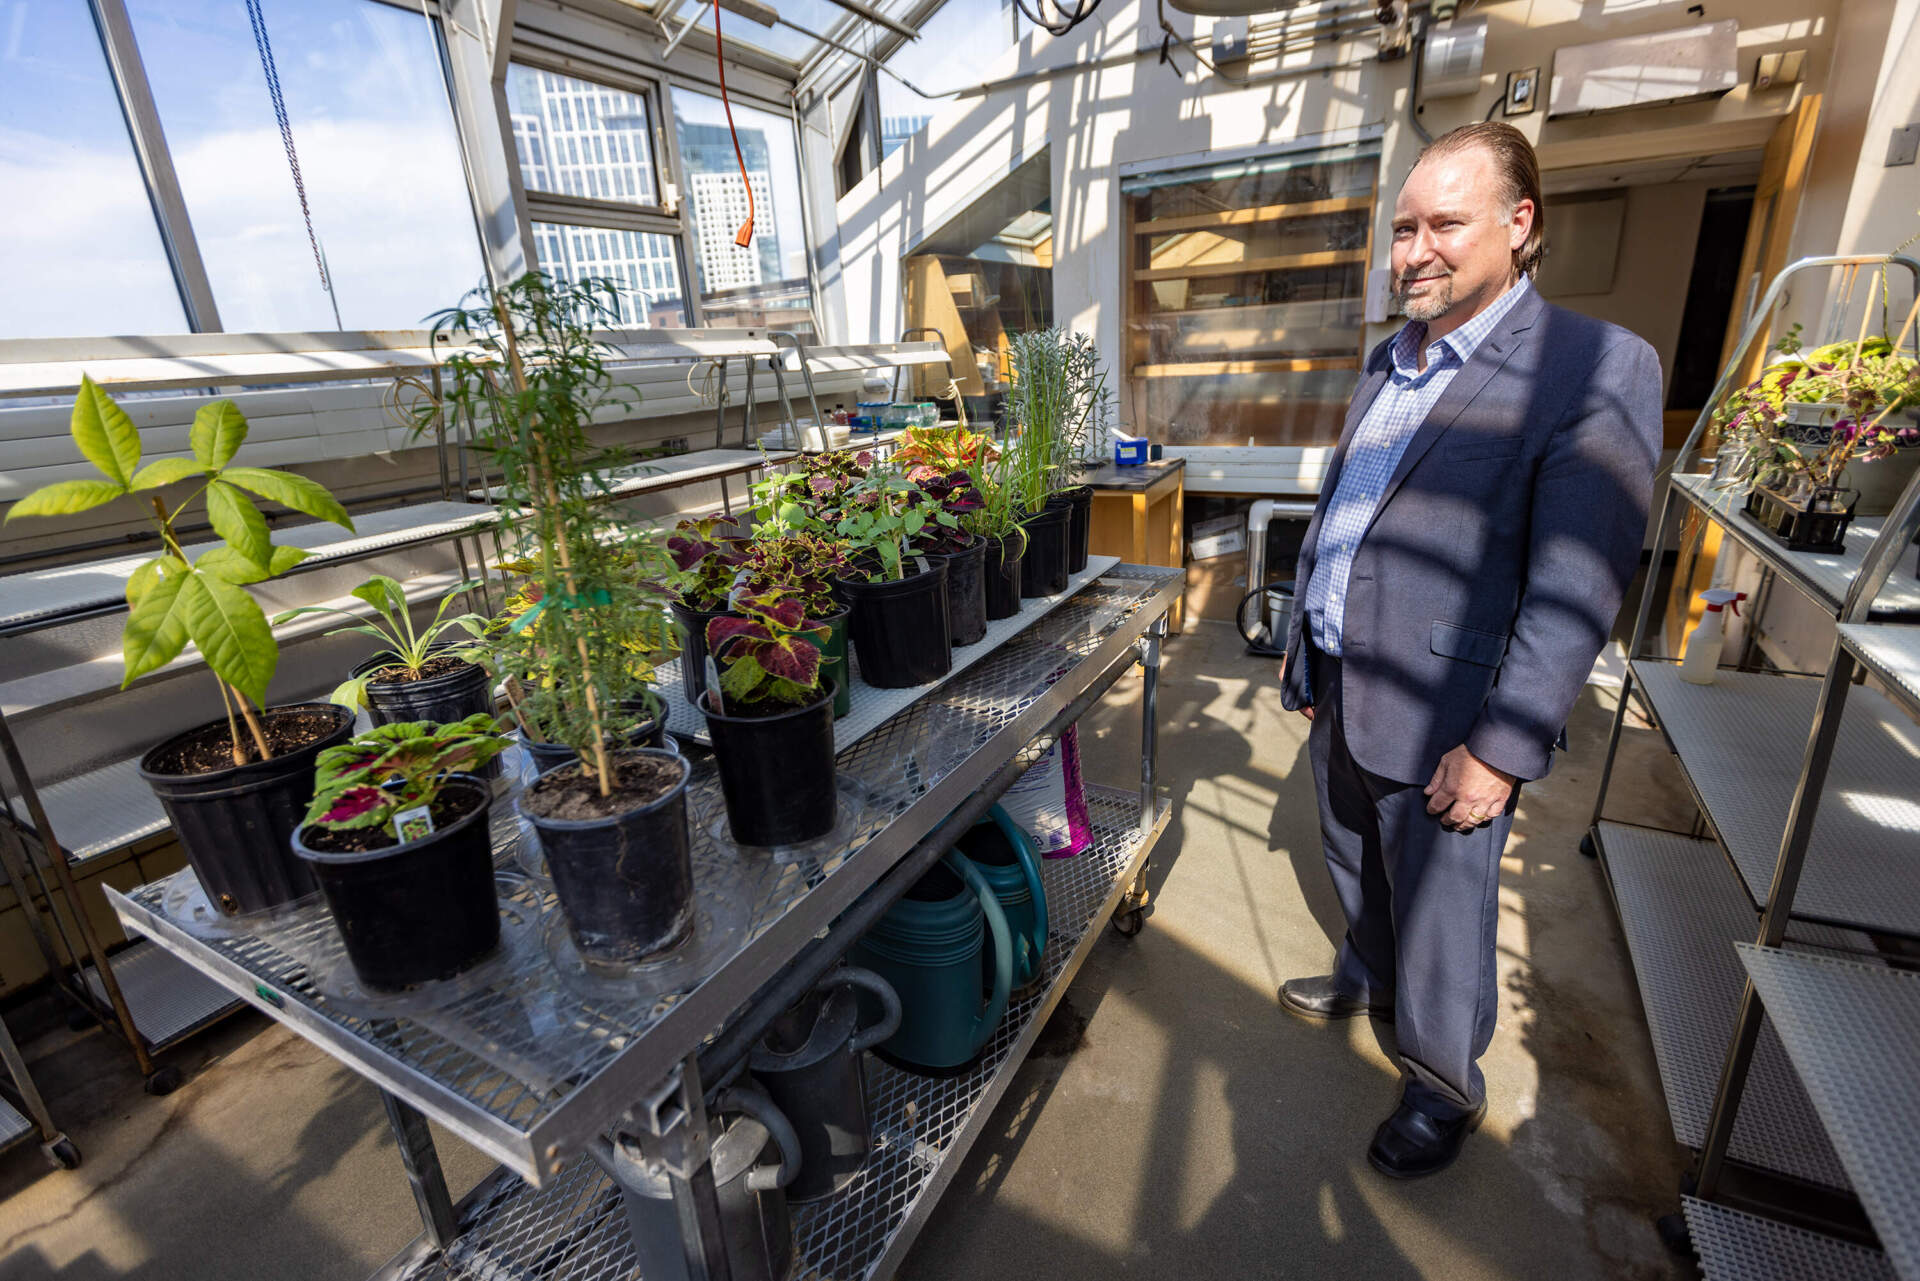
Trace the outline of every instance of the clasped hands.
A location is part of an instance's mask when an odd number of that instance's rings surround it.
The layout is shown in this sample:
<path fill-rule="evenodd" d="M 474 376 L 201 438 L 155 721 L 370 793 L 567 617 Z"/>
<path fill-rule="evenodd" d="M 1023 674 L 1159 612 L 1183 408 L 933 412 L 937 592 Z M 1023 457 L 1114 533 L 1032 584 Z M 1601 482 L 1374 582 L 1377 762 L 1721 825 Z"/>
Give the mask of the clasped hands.
<path fill-rule="evenodd" d="M 1428 798 L 1427 813 L 1440 816 L 1441 825 L 1449 831 L 1465 833 L 1488 823 L 1505 812 L 1516 778 L 1479 760 L 1463 744 L 1449 751 L 1441 760 L 1431 780 L 1422 791 Z M 1314 719 L 1314 707 L 1307 705 L 1298 710 L 1309 720 Z M 1283 682 L 1285 668 L 1280 668 Z"/>

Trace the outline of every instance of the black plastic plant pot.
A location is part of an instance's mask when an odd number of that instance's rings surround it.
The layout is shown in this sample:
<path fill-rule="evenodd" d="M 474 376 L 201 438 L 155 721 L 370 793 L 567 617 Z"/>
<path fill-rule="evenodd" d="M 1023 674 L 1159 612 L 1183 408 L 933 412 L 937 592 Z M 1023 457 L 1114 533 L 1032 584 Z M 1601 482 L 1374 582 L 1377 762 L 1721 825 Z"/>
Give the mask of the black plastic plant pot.
<path fill-rule="evenodd" d="M 574 749 L 567 745 L 524 739 L 522 745 L 534 762 L 536 776 L 578 759 Z M 656 714 L 629 734 L 626 741 L 627 747 L 660 749 L 665 747 L 665 717 Z M 635 715 L 648 715 L 642 700 L 623 700 L 620 705 L 622 710 Z"/>
<path fill-rule="evenodd" d="M 1016 536 L 1007 538 L 994 536 L 984 539 L 986 549 L 983 560 L 983 582 L 986 619 L 990 621 L 1013 617 L 1020 611 L 1024 540 Z"/>
<path fill-rule="evenodd" d="M 713 710 L 718 691 L 710 691 L 702 707 L 711 737 L 731 833 L 737 843 L 750 846 L 796 845 L 824 836 L 835 827 L 837 801 L 832 706 L 834 694 L 829 689 L 811 704 L 764 716 L 725 714 Z M 837 683 L 832 675 L 822 677 L 823 685 Z"/>
<path fill-rule="evenodd" d="M 370 681 L 365 688 L 365 699 L 371 722 L 376 726 L 404 722 L 427 721 L 442 724 L 455 724 L 475 714 L 493 714 L 494 706 L 491 677 L 484 668 L 470 662 L 453 671 L 415 681 Z M 353 669 L 351 675 L 357 678 L 395 665 L 389 656 L 364 661 Z M 498 776 L 500 766 L 497 758 L 476 772 L 488 780 Z"/>
<path fill-rule="evenodd" d="M 828 636 L 821 648 L 822 659 L 826 662 L 826 674 L 835 681 L 834 719 L 846 716 L 850 710 L 850 674 L 848 668 L 848 650 L 851 609 L 844 605 L 836 613 L 825 618 L 814 620 L 828 627 Z"/>
<path fill-rule="evenodd" d="M 585 960 L 602 964 L 635 964 L 682 943 L 691 929 L 693 881 L 687 799 L 688 764 L 681 756 L 654 748 L 621 752 L 620 757 L 642 756 L 674 762 L 677 780 L 668 791 L 606 818 L 578 820 L 544 817 L 527 806 L 532 787 L 520 795 L 519 811 L 536 829 L 573 942 Z"/>
<path fill-rule="evenodd" d="M 928 557 L 942 561 L 946 564 L 949 631 L 951 644 L 955 646 L 972 645 L 983 639 L 987 630 L 986 591 L 984 564 L 987 545 L 983 538 L 974 537 L 966 547 L 956 552 Z"/>
<path fill-rule="evenodd" d="M 1028 536 L 1028 545 L 1022 559 L 1021 594 L 1023 598 L 1037 598 L 1065 592 L 1070 575 L 1068 570 L 1070 507 L 1063 505 L 1048 508 L 1022 522 Z"/>
<path fill-rule="evenodd" d="M 333 726 L 319 738 L 268 760 L 193 775 L 158 769 L 209 743 L 228 740 L 228 722 L 223 717 L 165 741 L 143 755 L 138 771 L 160 801 L 209 902 L 227 916 L 257 913 L 277 908 L 313 893 L 317 886 L 307 864 L 295 855 L 290 841 L 313 796 L 316 758 L 323 749 L 345 742 L 353 732 L 354 712 L 330 703 L 302 703 L 264 709 L 260 718 L 270 734 L 278 720 L 318 715 Z"/>
<path fill-rule="evenodd" d="M 706 632 L 708 622 L 715 618 L 732 615 L 730 610 L 695 610 L 675 600 L 669 604 L 682 636 L 681 661 L 682 692 L 690 704 L 698 707 L 701 693 L 706 689 L 705 659 L 707 655 Z"/>
<path fill-rule="evenodd" d="M 1093 491 L 1090 486 L 1078 485 L 1057 493 L 1048 500 L 1047 507 L 1066 506 L 1071 513 L 1068 525 L 1068 574 L 1076 574 L 1086 569 L 1089 559 L 1090 520 Z"/>
<path fill-rule="evenodd" d="M 489 956 L 499 944 L 499 924 L 489 823 L 492 794 L 488 783 L 472 775 L 454 775 L 439 794 L 466 808 L 455 820 L 420 839 L 371 850 L 339 852 L 313 848 L 307 841 L 322 838 L 318 828 L 301 828 L 293 837 L 294 851 L 310 866 L 335 920 L 354 971 L 369 991 L 396 992 L 457 976 Z"/>
<path fill-rule="evenodd" d="M 904 563 L 906 574 L 902 579 L 845 580 L 854 602 L 850 624 L 851 643 L 864 681 L 875 688 L 906 688 L 926 684 L 942 677 L 951 669 L 951 637 L 946 596 L 947 568 L 942 560 L 928 557 L 923 571 L 911 556 Z"/>

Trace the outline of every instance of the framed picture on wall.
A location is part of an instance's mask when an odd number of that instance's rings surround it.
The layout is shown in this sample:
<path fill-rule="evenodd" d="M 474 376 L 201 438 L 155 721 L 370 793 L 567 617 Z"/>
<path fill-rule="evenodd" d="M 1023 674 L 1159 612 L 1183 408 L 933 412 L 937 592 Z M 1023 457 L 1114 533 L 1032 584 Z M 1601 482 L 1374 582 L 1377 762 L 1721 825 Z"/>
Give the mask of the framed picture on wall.
<path fill-rule="evenodd" d="M 1507 76 L 1503 112 L 1504 116 L 1511 117 L 1528 114 L 1535 110 L 1541 70 L 1537 67 L 1509 72 Z"/>

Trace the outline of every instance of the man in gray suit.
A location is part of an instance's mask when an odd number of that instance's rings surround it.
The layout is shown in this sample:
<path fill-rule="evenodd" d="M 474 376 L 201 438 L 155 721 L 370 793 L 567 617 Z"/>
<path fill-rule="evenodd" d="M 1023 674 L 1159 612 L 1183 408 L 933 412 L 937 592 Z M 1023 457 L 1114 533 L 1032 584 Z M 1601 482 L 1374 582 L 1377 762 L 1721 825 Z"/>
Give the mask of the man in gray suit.
<path fill-rule="evenodd" d="M 1288 1012 L 1321 1020 L 1368 1014 L 1392 1022 L 1405 1079 L 1399 1108 L 1378 1128 L 1367 1156 L 1376 1169 L 1395 1178 L 1427 1175 L 1449 1166 L 1485 1111 L 1485 1085 L 1476 1061 L 1490 1044 L 1498 1006 L 1495 954 L 1499 865 L 1522 781 L 1542 777 L 1638 564 L 1661 433 L 1661 374 L 1655 352 L 1628 331 L 1548 305 L 1530 285 L 1545 243 L 1537 160 L 1525 137 L 1506 124 L 1475 124 L 1445 134 L 1423 152 L 1396 199 L 1391 256 L 1396 291 L 1409 323 L 1370 354 L 1298 562 L 1295 610 L 1281 674 L 1283 704 L 1313 719 L 1309 740 L 1326 860 L 1348 924 L 1333 974 L 1286 981 L 1279 995 Z"/>

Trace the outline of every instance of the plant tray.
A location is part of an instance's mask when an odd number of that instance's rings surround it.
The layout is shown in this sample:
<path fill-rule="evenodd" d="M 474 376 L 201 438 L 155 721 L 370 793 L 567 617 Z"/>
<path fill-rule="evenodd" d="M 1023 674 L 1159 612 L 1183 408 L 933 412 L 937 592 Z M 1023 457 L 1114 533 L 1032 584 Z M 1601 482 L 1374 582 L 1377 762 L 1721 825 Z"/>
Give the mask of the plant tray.
<path fill-rule="evenodd" d="M 1792 550 L 1839 552 L 1845 551 L 1845 534 L 1860 496 L 1857 491 L 1843 491 L 1851 494 L 1843 511 L 1815 512 L 1772 489 L 1756 485 L 1747 495 L 1746 510 L 1764 529 Z"/>

